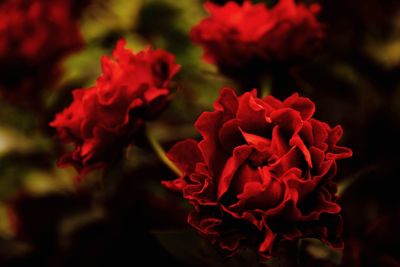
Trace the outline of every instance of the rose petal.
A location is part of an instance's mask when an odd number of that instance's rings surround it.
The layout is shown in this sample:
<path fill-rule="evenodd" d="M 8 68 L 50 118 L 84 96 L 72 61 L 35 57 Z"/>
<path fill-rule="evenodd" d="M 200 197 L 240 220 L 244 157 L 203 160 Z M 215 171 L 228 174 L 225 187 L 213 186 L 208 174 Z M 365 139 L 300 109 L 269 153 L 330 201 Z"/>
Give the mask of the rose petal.
<path fill-rule="evenodd" d="M 302 97 L 299 97 L 298 93 L 295 93 L 283 102 L 283 106 L 292 108 L 293 109 L 299 111 L 303 120 L 307 120 L 311 118 L 315 111 L 315 106 L 313 102 L 310 99 Z"/>
<path fill-rule="evenodd" d="M 303 125 L 302 119 L 299 112 L 289 108 L 282 108 L 271 113 L 271 118 L 273 122 L 280 126 L 281 129 L 286 132 L 290 135 L 294 135 L 300 131 Z"/>
<path fill-rule="evenodd" d="M 167 154 L 168 158 L 178 166 L 180 170 L 187 174 L 192 173 L 195 169 L 197 163 L 203 161 L 203 159 L 200 150 L 199 150 L 197 141 L 190 139 L 188 139 L 177 143 L 171 148 Z"/>
<path fill-rule="evenodd" d="M 239 129 L 242 134 L 244 138 L 247 143 L 255 148 L 260 151 L 264 151 L 270 148 L 271 146 L 271 140 L 268 139 L 261 136 L 249 133 L 246 132 L 240 129 Z"/>
<path fill-rule="evenodd" d="M 302 152 L 304 156 L 305 160 L 308 164 L 309 167 L 312 168 L 312 161 L 311 157 L 310 152 L 306 146 L 305 145 L 301 138 L 297 135 L 296 135 L 292 137 L 289 143 L 291 146 L 295 146 L 299 148 Z"/>
<path fill-rule="evenodd" d="M 217 196 L 219 200 L 226 191 L 227 191 L 236 172 L 243 163 L 248 157 L 252 151 L 251 147 L 250 147 L 246 145 L 242 145 L 242 146 L 237 147 L 234 149 L 232 157 L 227 160 L 222 172 L 221 176 L 218 182 L 218 187 Z"/>
<path fill-rule="evenodd" d="M 241 132 L 239 128 L 238 121 L 237 119 L 232 119 L 223 124 L 223 125 L 219 132 L 219 140 L 223 148 L 227 151 L 231 151 L 236 147 L 241 145 L 245 143 L 245 141 Z"/>
<path fill-rule="evenodd" d="M 271 123 L 267 119 L 265 105 L 262 101 L 256 99 L 251 93 L 246 93 L 240 97 L 239 101 L 239 105 L 237 113 L 237 120 L 238 118 L 240 128 L 244 131 L 262 136 L 269 132 L 271 126 L 272 127 Z"/>

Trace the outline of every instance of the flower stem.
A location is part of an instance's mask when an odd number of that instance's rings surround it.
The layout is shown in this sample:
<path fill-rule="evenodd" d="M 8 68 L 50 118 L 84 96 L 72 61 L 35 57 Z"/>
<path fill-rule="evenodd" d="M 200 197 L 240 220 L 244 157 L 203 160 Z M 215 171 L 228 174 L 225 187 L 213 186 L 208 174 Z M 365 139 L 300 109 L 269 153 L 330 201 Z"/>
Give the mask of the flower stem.
<path fill-rule="evenodd" d="M 174 173 L 180 177 L 183 175 L 181 171 L 179 169 L 172 161 L 168 159 L 166 153 L 158 141 L 154 136 L 149 129 L 149 127 L 146 127 L 146 136 L 152 148 L 160 160 Z"/>
<path fill-rule="evenodd" d="M 273 80 L 271 79 L 273 79 L 271 75 L 264 75 L 259 77 L 259 81 L 260 87 L 258 92 L 258 96 L 261 98 L 264 98 L 268 96 L 271 92 L 270 91 L 272 86 Z"/>

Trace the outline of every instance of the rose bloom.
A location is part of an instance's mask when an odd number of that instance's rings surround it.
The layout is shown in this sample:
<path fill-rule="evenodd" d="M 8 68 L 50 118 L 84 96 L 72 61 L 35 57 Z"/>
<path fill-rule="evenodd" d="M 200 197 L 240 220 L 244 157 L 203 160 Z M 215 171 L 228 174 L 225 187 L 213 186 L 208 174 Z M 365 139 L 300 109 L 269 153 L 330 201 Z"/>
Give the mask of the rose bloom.
<path fill-rule="evenodd" d="M 130 144 L 134 135 L 141 129 L 145 121 L 153 117 L 162 110 L 168 101 L 170 93 L 169 86 L 171 78 L 179 71 L 180 66 L 175 63 L 175 56 L 161 49 L 155 50 L 148 48 L 136 54 L 129 50 L 124 48 L 125 40 L 120 40 L 112 54 L 113 58 L 103 57 L 101 61 L 103 73 L 97 80 L 94 86 L 86 89 L 78 89 L 73 91 L 73 100 L 72 104 L 56 116 L 55 120 L 49 125 L 56 127 L 60 138 L 66 143 L 72 143 L 76 146 L 74 150 L 63 155 L 59 162 L 60 166 L 73 165 L 82 175 L 95 168 L 103 168 L 114 162 L 122 153 L 124 148 Z"/>
<path fill-rule="evenodd" d="M 339 213 L 341 209 L 336 202 L 336 185 L 332 179 L 336 172 L 336 160 L 347 158 L 352 155 L 352 150 L 336 145 L 342 135 L 342 128 L 338 126 L 332 128 L 327 124 L 312 118 L 315 110 L 314 103 L 307 98 L 300 97 L 296 93 L 282 102 L 270 96 L 263 99 L 257 98 L 255 89 L 238 97 L 232 89 L 223 89 L 211 112 L 204 112 L 194 124 L 202 137 L 202 141 L 187 140 L 177 143 L 169 152 L 169 157 L 182 171 L 183 175 L 176 180 L 164 182 L 165 187 L 181 192 L 193 207 L 193 211 L 189 215 L 188 222 L 202 234 L 228 252 L 233 253 L 242 245 L 257 248 L 261 256 L 269 259 L 280 240 L 291 240 L 299 238 L 312 237 L 318 238 L 336 247 L 340 247 L 342 243 L 340 237 L 342 222 Z"/>
<path fill-rule="evenodd" d="M 5 0 L 0 3 L 0 85 L 0 95 L 19 104 L 34 105 L 36 100 L 40 99 L 41 90 L 52 86 L 60 75 L 60 61 L 65 57 L 83 46 L 83 42 L 77 23 L 77 4 L 71 0 Z"/>
<path fill-rule="evenodd" d="M 319 4 L 314 4 L 308 7 L 303 4 L 296 4 L 294 0 L 280 0 L 271 10 L 264 3 L 252 4 L 250 0 L 240 4 L 231 1 L 221 6 L 207 1 L 204 6 L 210 15 L 203 20 L 191 30 L 190 36 L 192 41 L 204 48 L 204 58 L 207 62 L 215 64 L 225 73 L 251 66 L 255 69 L 276 62 L 294 61 L 312 54 L 324 36 L 323 28 L 316 18 L 320 8 Z"/>

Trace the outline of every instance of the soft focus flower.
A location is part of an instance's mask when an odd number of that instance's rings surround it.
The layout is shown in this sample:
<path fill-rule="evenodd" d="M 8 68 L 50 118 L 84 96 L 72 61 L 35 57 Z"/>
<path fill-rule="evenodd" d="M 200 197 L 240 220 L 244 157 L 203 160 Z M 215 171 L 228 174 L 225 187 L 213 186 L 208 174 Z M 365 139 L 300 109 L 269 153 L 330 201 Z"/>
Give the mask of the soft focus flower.
<path fill-rule="evenodd" d="M 205 3 L 205 8 L 210 15 L 193 28 L 190 35 L 193 42 L 203 47 L 205 60 L 218 66 L 222 72 L 228 73 L 238 69 L 242 69 L 249 66 L 258 67 L 275 62 L 281 62 L 294 61 L 306 57 L 312 53 L 319 44 L 324 35 L 323 28 L 316 18 L 320 8 L 319 4 L 314 4 L 308 7 L 303 4 L 296 4 L 294 0 L 281 0 L 270 10 L 264 3 L 253 4 L 249 1 L 239 4 L 235 2 L 228 2 L 222 6 L 209 2 Z"/>
<path fill-rule="evenodd" d="M 180 191 L 194 208 L 188 219 L 189 223 L 200 232 L 223 249 L 233 253 L 242 245 L 256 247 L 261 255 L 267 258 L 272 255 L 274 246 L 278 241 L 306 237 L 318 238 L 336 247 L 341 246 L 340 232 L 341 228 L 340 206 L 336 202 L 336 185 L 332 179 L 336 172 L 336 160 L 347 158 L 352 155 L 351 149 L 336 145 L 342 135 L 342 128 L 338 126 L 332 128 L 327 124 L 312 118 L 315 110 L 314 102 L 294 94 L 282 102 L 270 96 L 263 99 L 257 98 L 255 90 L 237 97 L 232 89 L 224 89 L 214 105 L 214 111 L 202 113 L 195 124 L 203 139 L 199 142 L 188 140 L 177 143 L 169 152 L 169 157 L 185 174 L 174 181 L 163 183 L 170 189 Z"/>
<path fill-rule="evenodd" d="M 160 111 L 168 101 L 170 92 L 169 85 L 171 79 L 178 71 L 180 66 L 175 63 L 174 55 L 160 49 L 156 50 L 149 48 L 136 54 L 124 48 L 125 41 L 119 40 L 113 54 L 113 58 L 103 57 L 101 61 L 103 74 L 97 80 L 93 87 L 85 89 L 78 89 L 73 92 L 73 103 L 61 113 L 57 115 L 55 119 L 50 125 L 57 128 L 60 138 L 67 143 L 75 143 L 75 149 L 62 157 L 59 162 L 61 166 L 72 164 L 82 175 L 93 168 L 104 167 L 110 164 L 122 153 L 123 149 L 132 142 L 132 138 L 143 125 L 146 120 L 150 119 Z"/>
<path fill-rule="evenodd" d="M 77 13 L 77 4 L 71 0 L 8 0 L 0 2 L 0 95 L 17 103 L 32 105 L 35 100 L 40 99 L 40 94 L 43 89 L 51 87 L 60 75 L 60 60 L 83 45 L 83 40 L 80 34 L 76 19 Z"/>

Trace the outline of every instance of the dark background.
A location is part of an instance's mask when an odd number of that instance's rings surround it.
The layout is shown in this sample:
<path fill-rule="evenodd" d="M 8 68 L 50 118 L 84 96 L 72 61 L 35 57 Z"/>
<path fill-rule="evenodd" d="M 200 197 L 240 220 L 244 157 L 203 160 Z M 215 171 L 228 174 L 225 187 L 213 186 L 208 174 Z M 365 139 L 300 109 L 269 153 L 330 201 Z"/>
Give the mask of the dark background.
<path fill-rule="evenodd" d="M 126 38 L 130 47 L 137 51 L 149 43 L 175 53 L 182 69 L 176 80 L 174 100 L 161 116 L 149 126 L 166 150 L 176 141 L 189 137 L 198 138 L 192 124 L 202 111 L 210 110 L 220 88 L 225 85 L 236 86 L 233 82 L 219 74 L 215 67 L 201 61 L 201 49 L 191 44 L 188 35 L 189 29 L 205 16 L 201 1 L 146 0 L 128 1 L 129 0 L 93 1 L 84 11 L 80 22 L 86 45 L 83 50 L 69 57 L 64 63 L 64 74 L 57 89 L 44 91 L 41 102 L 42 110 L 32 110 L 0 99 L 0 266 L 141 266 L 140 261 L 150 266 L 157 264 L 176 266 L 258 266 L 250 252 L 244 252 L 231 259 L 225 259 L 188 227 L 186 221 L 187 207 L 180 197 L 162 188 L 159 181 L 175 177 L 151 152 L 146 144 L 140 142 L 130 149 L 126 161 L 104 174 L 97 172 L 93 173 L 78 187 L 74 185 L 75 172 L 71 169 L 58 169 L 55 163 L 63 148 L 55 137 L 55 132 L 47 126 L 55 114 L 71 102 L 71 89 L 91 85 L 100 72 L 100 55 L 109 54 L 120 37 Z M 327 37 L 323 46 L 313 59 L 288 70 L 275 70 L 270 85 L 271 94 L 284 98 L 296 91 L 312 99 L 318 108 L 315 117 L 332 125 L 341 124 L 345 132 L 341 143 L 353 149 L 354 157 L 339 163 L 337 178 L 344 222 L 345 251 L 334 251 L 314 240 L 304 241 L 298 256 L 297 266 L 371 266 L 394 267 L 400 266 L 400 215 L 397 183 L 400 169 L 399 143 L 400 126 L 400 2 L 396 0 L 321 0 L 322 10 L 320 17 L 326 28 Z M 273 6 L 274 1 L 264 1 Z"/>

